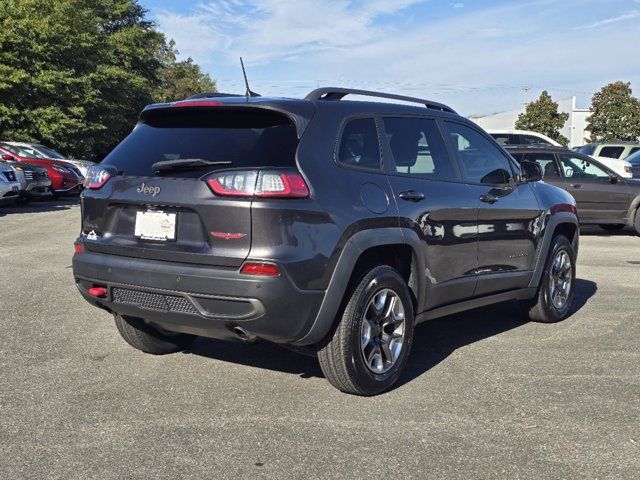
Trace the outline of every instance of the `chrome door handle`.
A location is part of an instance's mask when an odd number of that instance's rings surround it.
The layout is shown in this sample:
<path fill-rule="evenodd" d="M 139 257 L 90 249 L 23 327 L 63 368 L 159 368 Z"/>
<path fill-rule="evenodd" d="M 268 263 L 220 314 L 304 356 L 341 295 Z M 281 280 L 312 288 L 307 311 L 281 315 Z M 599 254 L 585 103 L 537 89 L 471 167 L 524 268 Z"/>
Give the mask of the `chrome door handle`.
<path fill-rule="evenodd" d="M 571 184 L 571 187 L 578 189 L 582 188 L 582 184 L 576 183 L 575 184 Z"/>
<path fill-rule="evenodd" d="M 481 202 L 492 204 L 496 203 L 498 201 L 498 197 L 495 196 L 490 194 L 484 194 L 479 197 L 479 198 Z"/>
<path fill-rule="evenodd" d="M 408 190 L 410 191 L 405 191 L 400 193 L 399 196 L 402 200 L 417 202 L 422 200 L 426 197 L 423 193 L 417 192 L 413 190 Z"/>

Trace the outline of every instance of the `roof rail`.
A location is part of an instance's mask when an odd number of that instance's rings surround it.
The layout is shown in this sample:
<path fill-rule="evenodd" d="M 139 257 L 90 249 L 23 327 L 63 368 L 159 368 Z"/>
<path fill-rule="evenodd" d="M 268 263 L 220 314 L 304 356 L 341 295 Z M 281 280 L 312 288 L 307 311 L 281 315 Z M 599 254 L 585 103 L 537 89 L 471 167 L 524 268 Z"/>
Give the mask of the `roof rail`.
<path fill-rule="evenodd" d="M 424 99 L 386 93 L 372 91 L 333 87 L 317 88 L 308 94 L 305 99 L 314 101 L 319 100 L 340 100 L 347 95 L 357 95 L 384 98 L 422 104 L 428 108 L 456 114 L 452 108 L 444 104 Z"/>
<path fill-rule="evenodd" d="M 244 97 L 244 95 L 218 92 L 207 92 L 203 93 L 200 93 L 189 96 L 184 100 L 200 99 L 204 98 L 237 97 Z"/>

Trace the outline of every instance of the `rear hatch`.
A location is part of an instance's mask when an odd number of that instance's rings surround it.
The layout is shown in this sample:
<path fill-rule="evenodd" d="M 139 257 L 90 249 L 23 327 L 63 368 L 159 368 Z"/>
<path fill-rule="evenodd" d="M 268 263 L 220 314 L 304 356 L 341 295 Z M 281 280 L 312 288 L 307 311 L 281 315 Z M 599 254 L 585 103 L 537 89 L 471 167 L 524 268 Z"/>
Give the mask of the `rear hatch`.
<path fill-rule="evenodd" d="M 268 108 L 230 105 L 205 107 L 199 106 L 166 107 L 145 111 L 132 133 L 108 155 L 96 170 L 105 169 L 111 174 L 104 185 L 98 184 L 83 194 L 83 231 L 87 250 L 126 256 L 167 261 L 233 267 L 241 266 L 251 247 L 251 204 L 254 196 L 227 196 L 216 194 L 208 181 L 213 176 L 236 187 L 248 178 L 243 172 L 251 171 L 296 170 L 295 156 L 299 135 L 294 116 Z"/>

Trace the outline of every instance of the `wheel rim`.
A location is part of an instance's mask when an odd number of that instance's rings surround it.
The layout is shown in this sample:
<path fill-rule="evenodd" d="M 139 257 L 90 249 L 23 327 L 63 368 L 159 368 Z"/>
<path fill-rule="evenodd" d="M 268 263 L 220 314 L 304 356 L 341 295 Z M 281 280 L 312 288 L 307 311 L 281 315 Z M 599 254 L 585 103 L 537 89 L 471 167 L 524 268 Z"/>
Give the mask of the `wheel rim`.
<path fill-rule="evenodd" d="M 559 250 L 556 254 L 552 262 L 549 274 L 549 297 L 554 308 L 560 311 L 564 310 L 568 305 L 570 295 L 572 287 L 572 266 L 569 254 L 564 250 Z"/>
<path fill-rule="evenodd" d="M 361 351 L 365 364 L 370 371 L 376 374 L 383 374 L 390 370 L 400 357 L 403 348 L 405 335 L 405 310 L 401 299 L 393 290 L 384 289 L 375 293 L 368 303 L 363 316 L 361 328 Z"/>

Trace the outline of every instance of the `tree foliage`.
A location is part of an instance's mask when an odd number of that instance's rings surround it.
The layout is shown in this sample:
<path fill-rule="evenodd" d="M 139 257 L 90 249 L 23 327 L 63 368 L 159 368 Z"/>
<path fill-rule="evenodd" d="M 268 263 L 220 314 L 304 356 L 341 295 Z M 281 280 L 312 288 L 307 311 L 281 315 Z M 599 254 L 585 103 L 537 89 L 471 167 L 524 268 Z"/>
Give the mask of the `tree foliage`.
<path fill-rule="evenodd" d="M 204 77 L 190 59 L 184 62 L 168 61 L 174 48 L 145 16 L 145 10 L 134 0 L 2 0 L 0 6 L 0 138 L 21 141 L 36 141 L 48 144 L 74 157 L 100 159 L 131 130 L 141 109 L 152 100 L 166 79 L 179 78 L 179 85 L 191 86 L 190 77 L 196 71 L 198 80 Z"/>
<path fill-rule="evenodd" d="M 569 113 L 562 113 L 558 112 L 558 103 L 553 100 L 547 91 L 543 91 L 537 100 L 526 105 L 525 113 L 520 114 L 515 125 L 515 129 L 530 130 L 543 134 L 549 137 L 563 145 L 568 145 L 569 140 L 559 132 L 569 118 Z"/>
<path fill-rule="evenodd" d="M 632 96 L 632 91 L 630 83 L 619 81 L 606 85 L 592 96 L 592 114 L 587 121 L 592 140 L 601 141 L 624 140 L 637 140 L 640 136 L 640 100 Z"/>
<path fill-rule="evenodd" d="M 183 99 L 195 93 L 204 92 L 216 92 L 216 84 L 207 73 L 203 73 L 200 67 L 194 63 L 191 57 L 181 61 L 176 60 L 179 53 L 175 48 L 175 43 L 172 39 L 165 50 L 162 61 L 163 67 L 160 71 L 160 86 L 154 91 L 153 96 L 155 102 L 168 102 Z"/>

